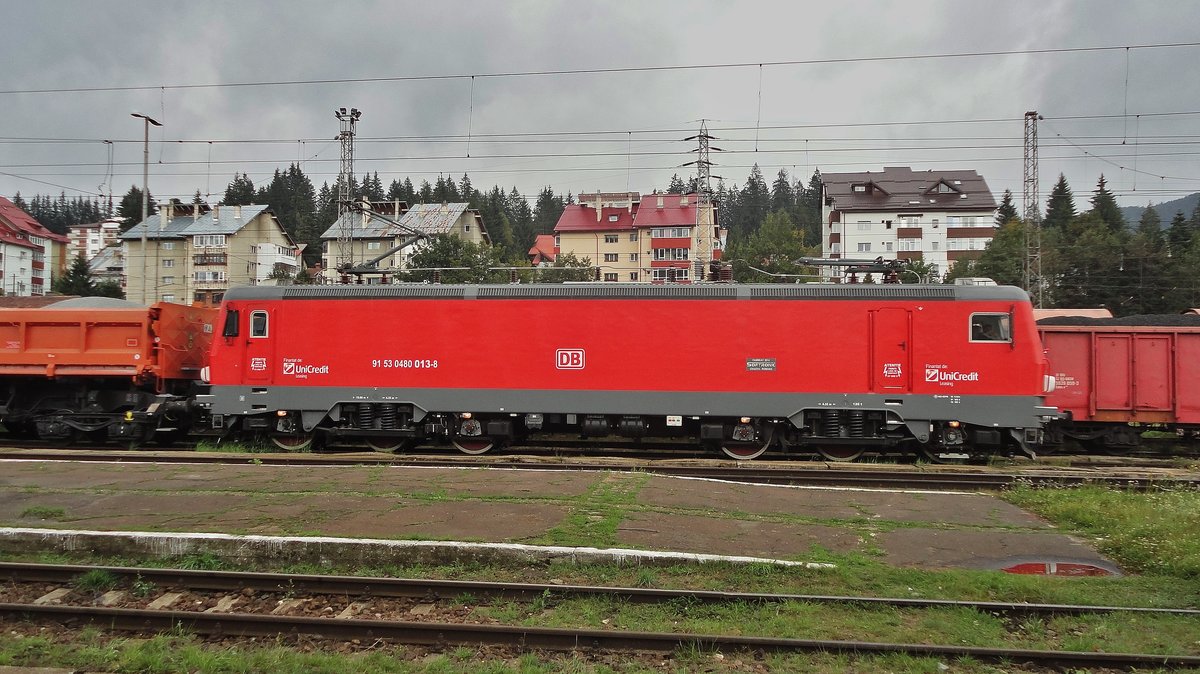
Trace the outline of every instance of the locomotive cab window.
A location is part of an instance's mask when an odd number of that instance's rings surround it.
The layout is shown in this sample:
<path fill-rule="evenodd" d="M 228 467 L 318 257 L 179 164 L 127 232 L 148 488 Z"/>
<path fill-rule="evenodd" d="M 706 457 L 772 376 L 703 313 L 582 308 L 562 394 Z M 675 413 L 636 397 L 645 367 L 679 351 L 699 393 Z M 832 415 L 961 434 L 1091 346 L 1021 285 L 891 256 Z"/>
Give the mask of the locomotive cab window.
<path fill-rule="evenodd" d="M 1003 313 L 977 313 L 970 316 L 970 341 L 975 342 L 1011 342 L 1011 334 L 1010 315 Z"/>
<path fill-rule="evenodd" d="M 240 311 L 231 309 L 226 312 L 225 321 L 222 334 L 225 337 L 236 337 L 239 333 L 239 317 Z"/>
<path fill-rule="evenodd" d="M 268 336 L 268 315 L 266 311 L 252 311 L 250 321 L 250 337 L 255 338 L 262 338 Z"/>

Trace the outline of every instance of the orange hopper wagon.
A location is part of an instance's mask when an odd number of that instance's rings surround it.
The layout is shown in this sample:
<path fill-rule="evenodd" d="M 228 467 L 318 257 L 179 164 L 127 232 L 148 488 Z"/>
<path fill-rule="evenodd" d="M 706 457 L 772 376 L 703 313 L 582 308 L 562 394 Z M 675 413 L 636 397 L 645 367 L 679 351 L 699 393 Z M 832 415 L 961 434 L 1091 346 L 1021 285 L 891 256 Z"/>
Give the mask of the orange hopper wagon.
<path fill-rule="evenodd" d="M 0 309 L 0 419 L 11 434 L 35 437 L 60 444 L 111 440 L 130 445 L 146 442 L 166 443 L 190 433 L 208 414 L 193 402 L 208 356 L 217 310 L 164 302 L 149 307 L 110 298 L 77 298 L 34 309 Z"/>

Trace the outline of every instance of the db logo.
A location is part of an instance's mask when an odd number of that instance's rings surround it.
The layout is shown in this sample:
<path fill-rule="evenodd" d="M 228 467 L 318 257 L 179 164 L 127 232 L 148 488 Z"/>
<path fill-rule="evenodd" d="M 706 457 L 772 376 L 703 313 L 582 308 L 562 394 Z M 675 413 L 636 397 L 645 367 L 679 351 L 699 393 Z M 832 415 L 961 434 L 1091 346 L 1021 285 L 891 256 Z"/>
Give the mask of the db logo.
<path fill-rule="evenodd" d="M 584 369 L 585 365 L 585 354 L 583 349 L 560 349 L 556 351 L 556 365 L 557 369 Z"/>
<path fill-rule="evenodd" d="M 295 373 L 295 362 L 283 362 L 283 374 L 287 375 L 291 375 Z"/>

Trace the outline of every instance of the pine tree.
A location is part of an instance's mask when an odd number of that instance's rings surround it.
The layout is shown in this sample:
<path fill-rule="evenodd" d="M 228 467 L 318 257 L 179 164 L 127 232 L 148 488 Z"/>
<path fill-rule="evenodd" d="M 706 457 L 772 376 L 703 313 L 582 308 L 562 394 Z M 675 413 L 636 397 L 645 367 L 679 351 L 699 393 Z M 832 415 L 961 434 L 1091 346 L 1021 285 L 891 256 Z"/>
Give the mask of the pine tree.
<path fill-rule="evenodd" d="M 245 173 L 239 174 L 235 173 L 234 177 L 227 187 L 222 202 L 223 205 L 247 205 L 255 203 L 256 190 L 252 180 Z"/>
<path fill-rule="evenodd" d="M 686 191 L 686 186 L 684 182 L 677 173 L 672 176 L 667 189 L 666 192 L 670 194 L 682 194 Z"/>
<path fill-rule="evenodd" d="M 1047 203 L 1046 216 L 1042 223 L 1045 228 L 1065 228 L 1076 215 L 1076 211 L 1072 194 L 1064 175 L 1060 173 L 1060 177 L 1050 193 Z"/>
<path fill-rule="evenodd" d="M 1097 188 L 1091 201 L 1093 213 L 1113 230 L 1122 232 L 1126 230 L 1126 223 L 1113 194 L 1107 189 L 1105 177 L 1101 173 Z"/>
<path fill-rule="evenodd" d="M 58 293 L 83 297 L 94 295 L 95 285 L 93 281 L 87 260 L 81 255 L 77 255 L 66 273 L 53 282 L 52 289 Z"/>
<path fill-rule="evenodd" d="M 1182 256 L 1193 243 L 1195 228 L 1184 216 L 1182 210 L 1173 217 L 1167 232 L 1168 251 L 1175 256 Z"/>
<path fill-rule="evenodd" d="M 771 211 L 782 211 L 791 215 L 795 207 L 795 196 L 787 170 L 781 168 L 771 188 Z"/>
<path fill-rule="evenodd" d="M 130 189 L 122 199 L 116 215 L 124 220 L 120 230 L 125 231 L 142 221 L 142 191 L 134 185 Z M 148 214 L 154 214 L 158 208 L 152 194 L 147 191 Z"/>
<path fill-rule="evenodd" d="M 1018 212 L 1013 202 L 1013 196 L 1011 190 L 1006 189 L 996 215 L 996 225 L 999 227 L 1019 218 Z"/>

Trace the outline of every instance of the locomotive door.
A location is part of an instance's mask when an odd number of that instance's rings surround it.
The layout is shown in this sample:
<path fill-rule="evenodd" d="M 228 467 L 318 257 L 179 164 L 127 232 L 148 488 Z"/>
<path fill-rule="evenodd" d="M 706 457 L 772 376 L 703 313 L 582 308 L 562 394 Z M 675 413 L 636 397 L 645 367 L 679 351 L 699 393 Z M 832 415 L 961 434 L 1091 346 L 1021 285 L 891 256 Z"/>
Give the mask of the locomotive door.
<path fill-rule="evenodd" d="M 268 382 L 271 378 L 273 364 L 273 341 L 272 334 L 273 330 L 271 313 L 264 307 L 256 307 L 250 304 L 245 310 L 248 316 L 245 369 L 247 380 L 251 382 Z"/>
<path fill-rule="evenodd" d="M 871 391 L 878 393 L 904 393 L 911 390 L 911 311 L 900 308 L 884 308 L 870 312 L 871 335 L 871 366 L 870 375 Z"/>

